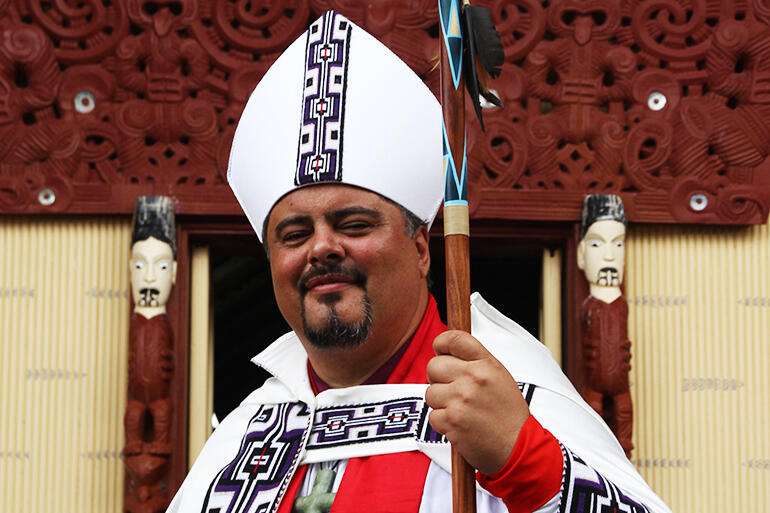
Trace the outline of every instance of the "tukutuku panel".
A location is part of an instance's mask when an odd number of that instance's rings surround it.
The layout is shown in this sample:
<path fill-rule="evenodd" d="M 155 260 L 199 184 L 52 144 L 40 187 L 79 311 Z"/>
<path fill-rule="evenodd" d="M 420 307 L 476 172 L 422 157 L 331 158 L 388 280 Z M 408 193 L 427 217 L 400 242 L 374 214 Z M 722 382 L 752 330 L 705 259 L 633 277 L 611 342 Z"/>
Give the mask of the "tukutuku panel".
<path fill-rule="evenodd" d="M 0 434 L 0 506 L 6 511 L 95 512 L 118 512 L 122 509 L 123 465 L 119 455 L 123 444 L 123 415 L 126 393 L 126 359 L 129 309 L 128 286 L 129 219 L 119 218 L 70 218 L 46 219 L 17 217 L 0 220 Z"/>
<path fill-rule="evenodd" d="M 629 334 L 633 344 L 631 380 L 635 409 L 633 462 L 646 480 L 676 512 L 763 511 L 770 500 L 770 440 L 767 430 L 770 420 L 766 391 L 770 388 L 770 356 L 766 339 L 770 322 L 770 271 L 767 264 L 770 245 L 770 227 L 763 225 L 748 228 L 638 225 L 631 228 L 627 256 L 626 296 L 629 303 Z"/>

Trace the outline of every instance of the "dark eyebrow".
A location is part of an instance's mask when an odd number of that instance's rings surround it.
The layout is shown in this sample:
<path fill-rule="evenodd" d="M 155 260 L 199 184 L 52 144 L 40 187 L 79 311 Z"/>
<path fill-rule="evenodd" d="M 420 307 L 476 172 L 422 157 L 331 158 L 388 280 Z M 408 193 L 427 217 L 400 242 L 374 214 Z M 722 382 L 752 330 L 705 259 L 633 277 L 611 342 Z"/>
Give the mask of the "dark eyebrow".
<path fill-rule="evenodd" d="M 274 232 L 277 235 L 281 233 L 287 226 L 294 224 L 308 224 L 312 222 L 311 216 L 307 215 L 301 214 L 299 215 L 291 216 L 279 222 L 276 226 Z"/>
<path fill-rule="evenodd" d="M 382 220 L 382 215 L 379 211 L 359 206 L 353 206 L 325 213 L 325 217 L 331 221 L 338 221 L 348 216 L 359 214 L 366 215 L 378 221 Z M 276 225 L 274 232 L 277 236 L 290 225 L 299 224 L 312 224 L 312 217 L 306 214 L 300 214 L 286 218 Z"/>
<path fill-rule="evenodd" d="M 325 214 L 326 218 L 331 221 L 338 221 L 350 215 L 362 214 L 370 217 L 377 221 L 382 220 L 382 214 L 377 210 L 367 208 L 359 206 L 352 206 L 332 211 Z"/>

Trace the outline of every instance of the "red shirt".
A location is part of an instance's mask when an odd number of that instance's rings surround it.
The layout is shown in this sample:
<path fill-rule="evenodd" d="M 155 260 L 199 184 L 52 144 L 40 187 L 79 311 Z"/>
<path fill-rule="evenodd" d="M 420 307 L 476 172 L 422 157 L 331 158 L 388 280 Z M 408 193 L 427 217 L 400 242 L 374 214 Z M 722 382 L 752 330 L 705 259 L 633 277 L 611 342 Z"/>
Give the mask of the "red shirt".
<path fill-rule="evenodd" d="M 416 513 L 419 508 L 430 460 L 426 455 L 415 451 L 360 458 L 353 458 L 349 460 L 330 513 L 349 513 L 364 511 L 368 513 Z M 522 427 L 511 455 L 503 468 L 493 476 L 477 473 L 477 479 L 482 486 L 495 496 L 502 498 L 510 512 L 529 512 L 537 509 L 558 493 L 561 487 L 563 468 L 563 458 L 559 442 L 531 416 Z M 411 339 L 403 344 L 401 348 L 363 384 L 400 383 L 427 383 L 426 368 L 428 361 L 434 356 L 433 339 L 447 329 L 439 317 L 435 299 L 431 296 L 420 324 Z M 277 513 L 289 513 L 306 471 L 306 466 L 301 466 L 293 478 Z M 329 388 L 317 375 L 308 362 L 311 384 L 316 394 Z"/>

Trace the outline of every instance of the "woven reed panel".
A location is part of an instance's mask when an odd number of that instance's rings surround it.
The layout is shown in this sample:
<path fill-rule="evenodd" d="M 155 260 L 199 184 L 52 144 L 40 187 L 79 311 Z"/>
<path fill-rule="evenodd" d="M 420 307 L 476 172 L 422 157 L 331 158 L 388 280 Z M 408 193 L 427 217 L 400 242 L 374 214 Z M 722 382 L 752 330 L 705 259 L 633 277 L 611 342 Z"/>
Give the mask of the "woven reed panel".
<path fill-rule="evenodd" d="M 123 464 L 119 457 L 124 438 L 122 421 L 126 394 L 126 359 L 129 309 L 127 260 L 129 255 L 130 225 L 127 220 L 6 218 L 0 221 L 0 403 L 0 509 L 4 511 L 105 513 L 121 511 L 123 486 Z"/>
<path fill-rule="evenodd" d="M 770 498 L 770 404 L 766 396 L 770 386 L 770 350 L 767 338 L 770 327 L 770 229 L 767 225 L 749 228 L 649 226 L 632 226 L 627 257 L 626 295 L 630 306 L 629 333 L 632 343 L 632 391 L 635 409 L 633 460 L 639 471 L 676 512 L 766 511 Z"/>

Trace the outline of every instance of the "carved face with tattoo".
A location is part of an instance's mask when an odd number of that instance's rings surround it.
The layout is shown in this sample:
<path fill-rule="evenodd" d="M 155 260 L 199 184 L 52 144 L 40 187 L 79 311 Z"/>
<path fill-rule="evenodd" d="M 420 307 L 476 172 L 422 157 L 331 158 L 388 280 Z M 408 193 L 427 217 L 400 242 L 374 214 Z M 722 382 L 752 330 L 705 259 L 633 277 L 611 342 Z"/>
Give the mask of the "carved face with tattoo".
<path fill-rule="evenodd" d="M 132 294 L 137 312 L 148 318 L 165 312 L 169 295 L 175 282 L 177 265 L 174 259 L 172 249 L 170 245 L 153 237 L 133 243 L 130 263 Z"/>
<path fill-rule="evenodd" d="M 577 252 L 578 262 L 578 267 L 583 270 L 591 288 L 598 287 L 620 287 L 623 277 L 625 254 L 625 245 L 626 229 L 622 222 L 611 220 L 602 220 L 592 223 L 579 243 Z"/>

